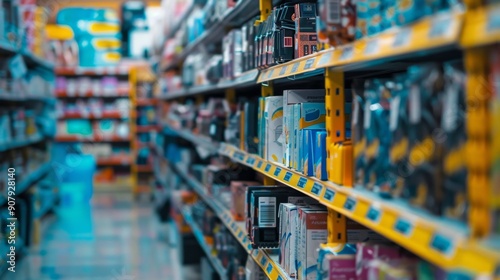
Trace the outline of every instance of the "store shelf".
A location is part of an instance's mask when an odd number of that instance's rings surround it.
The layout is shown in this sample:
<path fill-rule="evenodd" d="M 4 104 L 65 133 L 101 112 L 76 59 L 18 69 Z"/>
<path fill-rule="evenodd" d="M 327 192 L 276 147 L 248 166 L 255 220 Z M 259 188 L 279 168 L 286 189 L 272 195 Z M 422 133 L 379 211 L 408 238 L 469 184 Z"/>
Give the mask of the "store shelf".
<path fill-rule="evenodd" d="M 130 137 L 110 136 L 98 136 L 94 137 L 94 136 L 89 137 L 70 135 L 61 135 L 55 137 L 55 141 L 60 142 L 128 142 L 130 141 Z"/>
<path fill-rule="evenodd" d="M 190 208 L 186 206 L 180 211 L 185 221 L 191 228 L 195 237 L 211 263 L 215 271 L 218 273 L 222 280 L 227 280 L 227 271 L 222 265 L 221 261 L 217 257 L 212 254 L 212 248 L 206 244 L 204 235 L 199 227 L 193 219 Z"/>
<path fill-rule="evenodd" d="M 129 156 L 111 156 L 113 157 L 105 158 L 101 158 L 97 159 L 97 165 L 102 166 L 127 166 L 131 165 L 131 160 Z"/>
<path fill-rule="evenodd" d="M 83 92 L 77 91 L 79 92 L 74 92 L 68 91 L 64 89 L 60 89 L 56 90 L 55 95 L 56 97 L 61 98 L 69 98 L 92 97 L 112 98 L 129 97 L 130 89 L 128 88 L 118 88 L 114 89 L 109 89 L 101 90 L 97 92 L 92 90 L 87 90 Z"/>
<path fill-rule="evenodd" d="M 94 68 L 80 67 L 56 67 L 55 70 L 56 75 L 65 76 L 120 76 L 129 75 L 129 67 L 123 66 L 111 66 L 107 67 L 98 67 Z"/>
<path fill-rule="evenodd" d="M 0 144 L 0 152 L 4 152 L 9 150 L 21 148 L 42 142 L 45 138 L 43 136 L 39 135 L 38 136 L 28 139 L 21 141 L 16 140 L 9 143 Z"/>
<path fill-rule="evenodd" d="M 46 70 L 53 71 L 55 66 L 54 63 L 48 61 L 42 58 L 35 55 L 29 51 L 27 50 L 22 50 L 21 53 L 25 61 L 25 62 L 28 66 L 45 68 Z"/>
<path fill-rule="evenodd" d="M 4 55 L 8 55 L 10 56 L 16 54 L 17 50 L 14 46 L 12 46 L 9 42 L 4 40 L 0 40 L 0 54 Z"/>
<path fill-rule="evenodd" d="M 204 135 L 197 135 L 185 130 L 183 130 L 177 129 L 167 124 L 164 124 L 164 132 L 172 132 L 184 139 L 192 143 L 196 146 L 198 146 L 203 147 L 209 149 L 211 151 L 218 151 L 219 149 L 219 145 L 218 143 L 214 143 L 210 138 Z"/>
<path fill-rule="evenodd" d="M 246 72 L 241 75 L 233 80 L 223 80 L 215 85 L 197 86 L 169 92 L 159 98 L 165 100 L 170 100 L 183 97 L 188 97 L 197 95 L 201 95 L 217 93 L 229 88 L 235 88 L 235 89 L 248 87 L 253 86 L 257 86 L 256 81 L 259 74 L 259 70 L 255 69 Z"/>
<path fill-rule="evenodd" d="M 137 171 L 139 172 L 148 173 L 152 173 L 153 171 L 153 169 L 151 165 L 137 165 Z"/>
<path fill-rule="evenodd" d="M 54 100 L 54 97 L 52 96 L 37 95 L 33 94 L 19 93 L 13 94 L 15 93 L 0 93 L 0 101 L 18 102 L 39 101 L 47 101 Z"/>
<path fill-rule="evenodd" d="M 146 125 L 144 126 L 137 126 L 136 128 L 136 132 L 139 133 L 146 133 L 154 131 L 158 131 L 159 130 L 159 126 L 155 125 Z"/>
<path fill-rule="evenodd" d="M 370 228 L 409 250 L 422 258 L 447 270 L 456 271 L 460 270 L 476 274 L 493 274 L 500 266 L 500 252 L 488 248 L 481 245 L 481 241 L 474 242 L 469 239 L 468 229 L 464 224 L 437 217 L 426 212 L 409 206 L 401 200 L 393 199 L 384 199 L 374 193 L 360 189 L 340 186 L 328 181 L 321 181 L 313 177 L 309 177 L 276 163 L 270 162 L 255 155 L 246 153 L 231 145 L 220 144 L 218 153 L 247 166 L 277 181 L 302 192 L 316 199 L 326 206 L 344 215 L 348 218 L 360 223 Z M 189 141 L 197 138 L 185 131 L 178 131 L 178 135 Z"/>
<path fill-rule="evenodd" d="M 263 70 L 258 79 L 258 83 L 314 72 L 319 69 L 330 67 L 336 67 L 345 71 L 361 69 L 379 64 L 384 64 L 388 67 L 393 67 L 387 62 L 398 62 L 403 58 L 427 55 L 433 51 L 442 51 L 454 47 L 458 47 L 462 30 L 464 15 L 460 12 L 451 12 L 447 11 L 425 18 L 410 25 L 391 29 L 374 36 L 361 39 L 341 47 L 320 52 Z"/>
<path fill-rule="evenodd" d="M 252 249 L 251 244 L 246 231 L 244 222 L 235 221 L 229 210 L 225 207 L 216 199 L 207 194 L 202 184 L 196 180 L 193 176 L 189 175 L 174 165 L 171 165 L 174 171 L 183 178 L 183 179 L 207 204 L 211 208 L 212 208 L 221 221 L 222 221 L 232 234 L 240 243 L 247 252 L 259 265 L 270 279 L 283 279 L 281 280 L 292 279 L 283 271 L 278 262 L 278 254 L 271 254 L 271 250 L 259 249 Z"/>
<path fill-rule="evenodd" d="M 50 163 L 46 163 L 42 165 L 37 169 L 30 174 L 26 176 L 20 181 L 16 180 L 15 191 L 16 196 L 18 196 L 22 194 L 28 189 L 47 175 L 47 174 L 51 169 L 51 165 Z M 4 205 L 7 201 L 7 197 L 6 193 L 4 193 L 4 194 L 0 196 L 0 206 Z M 6 192 L 7 190 L 4 191 Z"/>
<path fill-rule="evenodd" d="M 76 112 L 66 113 L 62 116 L 58 117 L 58 119 L 93 119 L 97 120 L 104 119 L 129 119 L 128 112 L 123 113 L 123 112 L 118 111 L 105 111 L 100 114 L 95 114 L 91 113 L 85 114 L 80 112 Z"/>
<path fill-rule="evenodd" d="M 138 98 L 137 101 L 137 106 L 152 106 L 157 105 L 158 101 L 158 99 L 154 98 Z"/>

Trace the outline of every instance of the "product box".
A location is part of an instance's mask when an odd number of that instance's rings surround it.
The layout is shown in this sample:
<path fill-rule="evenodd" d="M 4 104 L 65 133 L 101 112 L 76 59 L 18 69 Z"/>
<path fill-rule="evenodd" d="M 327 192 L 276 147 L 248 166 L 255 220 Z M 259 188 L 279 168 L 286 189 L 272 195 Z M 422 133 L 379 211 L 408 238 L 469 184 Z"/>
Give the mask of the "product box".
<path fill-rule="evenodd" d="M 356 251 L 356 274 L 359 279 L 368 279 L 369 267 L 369 263 L 374 260 L 377 259 L 391 260 L 400 259 L 402 256 L 402 249 L 396 246 L 390 245 L 383 245 L 371 243 L 358 243 Z"/>
<path fill-rule="evenodd" d="M 257 100 L 250 100 L 244 104 L 243 120 L 241 120 L 244 126 L 244 140 L 245 138 L 244 146 L 244 150 L 250 153 L 254 154 L 258 153 L 258 148 L 263 138 L 260 138 L 258 134 L 259 107 L 259 104 Z"/>
<path fill-rule="evenodd" d="M 326 110 L 325 103 L 299 103 L 300 109 L 299 115 L 295 115 L 294 117 L 299 120 L 298 125 L 298 136 L 302 135 L 302 130 L 307 129 L 325 129 L 326 127 L 325 123 L 326 117 Z M 303 169 L 301 158 L 301 151 L 303 151 L 303 138 L 297 137 L 298 142 L 296 146 L 297 146 L 296 157 L 298 159 L 298 163 L 297 170 L 302 171 Z"/>
<path fill-rule="evenodd" d="M 323 280 L 356 280 L 356 245 L 346 243 L 334 244 L 330 244 L 322 244 L 319 250 L 318 265 L 318 279 Z"/>
<path fill-rule="evenodd" d="M 318 179 L 323 180 L 328 180 L 327 167 L 327 144 L 326 140 L 327 136 L 327 131 L 321 130 L 316 132 L 314 139 L 314 165 L 315 175 Z"/>
<path fill-rule="evenodd" d="M 311 54 L 317 52 L 317 42 L 318 44 L 316 29 L 316 4 L 312 3 L 301 3 L 295 5 L 295 27 L 296 31 L 295 36 L 295 58 L 297 58 Z"/>
<path fill-rule="evenodd" d="M 299 208 L 299 236 L 297 248 L 297 259 L 298 279 L 303 280 L 317 280 L 317 275 L 318 249 L 322 243 L 327 243 L 327 211 L 325 210 L 303 208 Z"/>
<path fill-rule="evenodd" d="M 353 174 L 353 151 L 351 141 L 347 141 L 343 142 L 329 144 L 331 145 L 331 156 L 329 160 L 327 169 L 328 175 L 328 180 L 340 185 L 347 186 L 352 186 L 353 184 L 352 180 L 354 175 Z"/>
<path fill-rule="evenodd" d="M 266 154 L 265 159 L 278 163 L 281 163 L 281 159 L 283 158 L 283 151 L 282 144 L 280 141 L 281 136 L 283 132 L 283 96 L 272 96 L 270 97 L 266 97 L 265 105 L 264 116 L 266 122 L 265 141 L 265 146 Z"/>
<path fill-rule="evenodd" d="M 300 158 L 299 157 L 299 147 L 300 143 L 299 138 L 299 134 L 300 112 L 300 108 L 301 108 L 300 104 L 296 104 L 292 105 L 293 109 L 292 122 L 292 131 L 293 131 L 291 140 L 291 144 L 292 146 L 290 158 L 291 158 L 291 167 L 296 170 L 298 171 Z"/>
<path fill-rule="evenodd" d="M 245 221 L 245 198 L 246 190 L 248 186 L 255 186 L 260 184 L 258 182 L 250 181 L 231 181 L 230 185 L 232 197 L 231 211 L 233 218 L 237 221 Z"/>
<path fill-rule="evenodd" d="M 303 146 L 299 149 L 299 159 L 301 160 L 301 164 L 299 166 L 299 171 L 302 171 L 304 175 L 309 176 L 314 176 L 314 172 L 315 170 L 314 166 L 315 160 L 315 146 L 316 142 L 315 140 L 318 130 L 310 129 L 304 129 L 299 132 L 302 139 Z"/>
<path fill-rule="evenodd" d="M 278 63 L 284 63 L 290 61 L 294 59 L 295 51 L 294 45 L 295 43 L 295 32 L 296 32 L 294 19 L 295 15 L 295 8 L 293 4 L 289 3 L 284 3 L 281 8 L 278 16 L 277 25 L 278 32 L 277 37 L 277 50 L 275 49 L 276 54 L 275 59 Z"/>
<path fill-rule="evenodd" d="M 288 167 L 291 167 L 291 158 L 292 142 L 296 138 L 291 136 L 294 134 L 292 128 L 294 127 L 293 122 L 295 119 L 293 107 L 294 104 L 312 102 L 324 102 L 326 94 L 324 89 L 319 89 L 317 90 L 287 90 L 283 91 L 283 107 L 284 115 L 283 126 L 284 140 L 285 142 L 283 146 L 283 164 Z"/>
<path fill-rule="evenodd" d="M 354 40 L 356 23 L 356 8 L 355 1 L 349 0 L 340 1 L 336 0 L 322 0 L 318 2 L 319 7 L 318 11 L 320 11 L 318 17 L 317 25 L 319 38 L 321 42 L 327 43 L 332 46 L 336 47 L 350 42 Z"/>
<path fill-rule="evenodd" d="M 275 248 L 279 247 L 279 242 L 280 238 L 279 233 L 280 217 L 278 217 L 278 211 L 281 203 L 292 203 L 302 198 L 306 195 L 287 187 L 249 186 L 246 193 L 246 204 L 247 230 L 252 244 L 252 248 Z"/>
<path fill-rule="evenodd" d="M 258 155 L 263 158 L 265 157 L 266 152 L 264 147 L 265 145 L 265 140 L 266 122 L 264 117 L 265 105 L 266 100 L 264 97 L 260 97 L 259 100 L 258 122 L 258 136 L 259 140 L 258 147 Z"/>
<path fill-rule="evenodd" d="M 413 0 L 404 2 L 400 1 L 396 1 L 396 21 L 398 25 L 406 25 L 415 21 L 419 19 L 424 15 L 425 11 L 425 1 Z"/>

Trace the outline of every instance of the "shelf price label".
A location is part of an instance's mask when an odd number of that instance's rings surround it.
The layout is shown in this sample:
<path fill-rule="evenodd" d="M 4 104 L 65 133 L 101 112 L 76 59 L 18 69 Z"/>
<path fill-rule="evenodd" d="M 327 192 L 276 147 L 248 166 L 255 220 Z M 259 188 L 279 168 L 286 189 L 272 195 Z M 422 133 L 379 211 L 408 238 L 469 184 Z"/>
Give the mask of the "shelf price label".
<path fill-rule="evenodd" d="M 487 22 L 487 31 L 490 32 L 498 31 L 500 28 L 500 8 L 496 8 L 489 10 L 487 17 L 488 17 Z"/>
<path fill-rule="evenodd" d="M 353 212 L 356 206 L 356 200 L 353 198 L 349 197 L 344 204 L 344 209 L 348 210 L 352 212 Z"/>
<path fill-rule="evenodd" d="M 405 235 L 409 236 L 411 233 L 413 228 L 412 224 L 408 221 L 403 219 L 404 218 L 398 218 L 394 226 L 394 229 L 399 232 Z"/>
<path fill-rule="evenodd" d="M 271 164 L 268 163 L 267 165 L 266 163 L 265 172 L 269 172 L 271 168 Z"/>
<path fill-rule="evenodd" d="M 245 155 L 245 154 L 240 152 L 236 152 L 235 151 L 234 156 L 237 160 L 244 161 Z"/>
<path fill-rule="evenodd" d="M 328 64 L 331 60 L 333 51 L 329 51 L 326 53 L 322 54 L 322 55 L 318 62 L 317 67 L 323 67 L 321 66 Z"/>
<path fill-rule="evenodd" d="M 351 45 L 347 46 L 342 49 L 342 52 L 339 60 L 344 61 L 344 60 L 348 60 L 352 59 L 354 52 L 354 47 Z"/>
<path fill-rule="evenodd" d="M 249 156 L 246 161 L 247 164 L 250 165 L 254 165 L 255 161 L 255 159 L 253 157 Z"/>
<path fill-rule="evenodd" d="M 397 48 L 404 47 L 408 45 L 411 39 L 412 31 L 410 28 L 403 28 L 396 33 L 393 44 L 393 48 Z"/>
<path fill-rule="evenodd" d="M 270 69 L 272 70 L 268 71 L 268 73 L 267 77 L 268 79 L 272 78 L 274 73 L 274 69 Z"/>
<path fill-rule="evenodd" d="M 262 267 L 265 267 L 267 263 L 267 258 L 264 256 L 262 256 L 261 261 L 262 262 L 260 262 Z"/>
<path fill-rule="evenodd" d="M 243 231 L 239 231 L 238 236 L 238 237 L 240 240 L 243 236 Z"/>
<path fill-rule="evenodd" d="M 379 49 L 379 40 L 376 38 L 373 39 L 368 41 L 366 45 L 366 47 L 364 53 L 366 55 L 372 55 L 378 53 Z"/>
<path fill-rule="evenodd" d="M 257 165 L 258 170 L 259 169 L 262 168 L 263 162 L 264 161 L 260 160 Z"/>
<path fill-rule="evenodd" d="M 300 62 L 297 62 L 293 64 L 290 74 L 293 74 L 297 72 L 300 64 Z"/>
<path fill-rule="evenodd" d="M 247 243 L 248 242 L 248 238 L 249 237 L 245 236 L 242 241 L 243 243 Z M 250 245 L 249 244 L 249 246 L 250 246 Z"/>
<path fill-rule="evenodd" d="M 442 253 L 446 254 L 450 254 L 453 250 L 453 240 L 449 238 L 446 236 L 436 233 L 432 238 L 430 246 L 434 249 Z"/>
<path fill-rule="evenodd" d="M 270 263 L 269 263 L 266 270 L 268 274 L 272 274 L 271 273 L 273 269 L 273 265 Z"/>
<path fill-rule="evenodd" d="M 380 217 L 380 210 L 375 208 L 372 206 L 371 206 L 368 211 L 366 215 L 366 218 L 374 222 L 378 222 Z"/>
<path fill-rule="evenodd" d="M 304 67 L 304 70 L 308 70 L 309 69 L 313 67 L 311 66 L 313 66 L 316 59 L 317 58 L 311 58 L 307 60 Z"/>
<path fill-rule="evenodd" d="M 305 186 L 307 182 L 307 179 L 303 177 L 301 177 L 297 183 L 297 185 L 298 187 L 303 189 Z"/>
<path fill-rule="evenodd" d="M 288 65 L 284 65 L 281 69 L 279 73 L 279 76 L 281 76 L 285 75 L 286 71 L 287 71 Z"/>
<path fill-rule="evenodd" d="M 293 175 L 292 173 L 287 171 L 284 177 L 284 179 L 286 182 L 290 182 L 291 179 Z"/>
<path fill-rule="evenodd" d="M 445 16 L 443 13 L 443 16 L 435 18 L 432 20 L 431 27 L 429 31 L 428 38 L 433 39 L 433 38 L 446 37 L 448 32 L 452 30 L 451 26 L 452 20 L 452 18 L 448 15 Z"/>
<path fill-rule="evenodd" d="M 333 201 L 335 194 L 335 192 L 330 189 L 327 188 L 326 190 L 323 198 L 328 201 L 331 202 Z"/>
<path fill-rule="evenodd" d="M 277 167 L 274 173 L 274 176 L 278 177 L 282 170 L 281 168 Z"/>
<path fill-rule="evenodd" d="M 315 182 L 311 191 L 314 194 L 318 196 L 321 192 L 323 187 L 324 186 L 320 184 Z"/>

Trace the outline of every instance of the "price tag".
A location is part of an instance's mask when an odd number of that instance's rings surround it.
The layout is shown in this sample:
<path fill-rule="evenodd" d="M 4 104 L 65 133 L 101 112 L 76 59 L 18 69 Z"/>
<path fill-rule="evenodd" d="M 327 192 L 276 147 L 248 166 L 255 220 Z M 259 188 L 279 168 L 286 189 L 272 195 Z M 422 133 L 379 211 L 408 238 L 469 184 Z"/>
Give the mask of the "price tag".
<path fill-rule="evenodd" d="M 487 30 L 488 32 L 492 32 L 496 31 L 500 29 L 500 8 L 494 8 L 496 9 L 491 9 L 488 13 L 487 26 Z"/>
<path fill-rule="evenodd" d="M 352 59 L 354 52 L 354 48 L 351 44 L 350 46 L 347 46 L 342 49 L 342 52 L 339 60 L 344 61 L 342 60 L 347 60 Z"/>
<path fill-rule="evenodd" d="M 258 170 L 259 169 L 262 168 L 263 162 L 264 161 L 260 160 L 257 165 Z"/>
<path fill-rule="evenodd" d="M 281 76 L 285 75 L 286 71 L 287 71 L 288 65 L 286 65 L 282 67 L 280 71 L 279 76 Z"/>
<path fill-rule="evenodd" d="M 258 252 L 258 250 L 254 250 L 252 254 L 253 254 L 253 256 L 257 257 L 258 255 L 259 250 Z"/>
<path fill-rule="evenodd" d="M 321 193 L 323 187 L 324 186 L 318 183 L 314 183 L 313 187 L 311 191 L 313 194 L 318 195 Z"/>
<path fill-rule="evenodd" d="M 248 242 L 248 238 L 249 237 L 245 236 L 242 241 L 243 243 L 247 243 Z"/>
<path fill-rule="evenodd" d="M 264 255 L 261 260 L 261 262 L 260 262 L 262 267 L 265 267 L 267 263 L 267 259 Z"/>
<path fill-rule="evenodd" d="M 324 199 L 330 202 L 332 202 L 334 198 L 335 194 L 335 192 L 330 189 L 327 188 L 324 195 Z"/>
<path fill-rule="evenodd" d="M 295 62 L 297 63 L 293 64 L 291 71 L 290 75 L 291 74 L 293 74 L 297 72 L 300 64 L 300 62 Z"/>
<path fill-rule="evenodd" d="M 271 263 L 269 263 L 266 270 L 268 274 L 272 274 L 271 273 L 273 269 L 273 267 Z"/>
<path fill-rule="evenodd" d="M 380 214 L 380 210 L 377 209 L 372 206 L 373 207 L 370 207 L 366 215 L 366 218 L 372 221 L 377 222 L 379 221 Z"/>
<path fill-rule="evenodd" d="M 243 233 L 241 230 L 238 235 L 238 238 L 242 238 L 243 237 Z"/>
<path fill-rule="evenodd" d="M 451 25 L 452 19 L 450 16 L 446 16 L 442 16 L 434 19 L 432 22 L 431 28 L 430 28 L 428 36 L 430 38 L 446 37 L 447 33 L 452 30 Z"/>
<path fill-rule="evenodd" d="M 344 205 L 344 209 L 351 211 L 351 212 L 354 211 L 356 204 L 356 200 L 354 198 L 350 198 L 350 196 L 346 201 Z"/>
<path fill-rule="evenodd" d="M 267 77 L 268 79 L 272 78 L 272 77 L 274 73 L 274 69 L 271 69 L 268 73 Z"/>
<path fill-rule="evenodd" d="M 320 67 L 327 64 L 331 61 L 332 55 L 333 52 L 331 51 L 328 52 L 323 54 L 318 62 L 317 66 Z"/>
<path fill-rule="evenodd" d="M 271 165 L 269 164 L 267 164 L 265 168 L 265 172 L 269 172 L 271 168 Z"/>
<path fill-rule="evenodd" d="M 304 67 L 304 70 L 308 70 L 309 69 L 313 67 L 311 66 L 313 66 L 316 59 L 317 58 L 311 58 L 307 60 Z"/>
<path fill-rule="evenodd" d="M 307 179 L 303 177 L 301 177 L 298 182 L 297 185 L 300 188 L 304 188 L 307 182 Z"/>
<path fill-rule="evenodd" d="M 249 156 L 246 161 L 247 164 L 250 165 L 254 165 L 255 161 L 255 159 L 253 157 Z"/>
<path fill-rule="evenodd" d="M 453 248 L 453 241 L 449 238 L 443 235 L 439 234 L 435 234 L 432 239 L 431 242 L 431 247 L 438 251 L 442 253 L 447 254 L 451 253 Z"/>
<path fill-rule="evenodd" d="M 248 244 L 247 246 L 247 250 L 252 250 L 252 248 L 251 244 Z"/>
<path fill-rule="evenodd" d="M 274 173 L 274 176 L 278 177 L 281 172 L 282 169 L 278 167 L 277 167 Z"/>
<path fill-rule="evenodd" d="M 366 55 L 371 55 L 375 54 L 379 52 L 379 40 L 376 38 L 367 42 L 366 47 L 364 53 Z"/>
<path fill-rule="evenodd" d="M 394 47 L 392 48 L 398 48 L 407 46 L 411 40 L 412 30 L 408 28 L 404 28 L 400 30 L 399 31 L 395 36 L 395 38 L 392 46 Z"/>
<path fill-rule="evenodd" d="M 284 179 L 286 182 L 290 182 L 291 179 L 293 174 L 292 173 L 287 171 L 285 175 Z"/>
<path fill-rule="evenodd" d="M 234 155 L 235 158 L 239 160 L 243 161 L 245 157 L 245 154 L 244 154 L 240 152 L 235 152 Z"/>
<path fill-rule="evenodd" d="M 403 234 L 408 236 L 411 232 L 413 227 L 411 223 L 408 221 L 401 218 L 398 218 L 398 219 L 395 224 L 394 227 L 395 230 Z"/>

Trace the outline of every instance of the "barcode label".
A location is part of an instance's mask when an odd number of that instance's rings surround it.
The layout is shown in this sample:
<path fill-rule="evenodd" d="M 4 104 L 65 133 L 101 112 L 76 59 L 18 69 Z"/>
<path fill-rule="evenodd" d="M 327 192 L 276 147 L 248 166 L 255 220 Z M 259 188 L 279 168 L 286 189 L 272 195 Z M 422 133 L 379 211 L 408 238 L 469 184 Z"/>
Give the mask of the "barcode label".
<path fill-rule="evenodd" d="M 284 37 L 284 47 L 293 47 L 293 38 L 291 37 Z"/>
<path fill-rule="evenodd" d="M 341 15 L 340 0 L 331 0 L 327 1 L 327 22 L 330 24 L 340 24 L 341 20 Z"/>
<path fill-rule="evenodd" d="M 258 221 L 259 227 L 276 227 L 276 197 L 261 197 L 259 198 Z"/>

